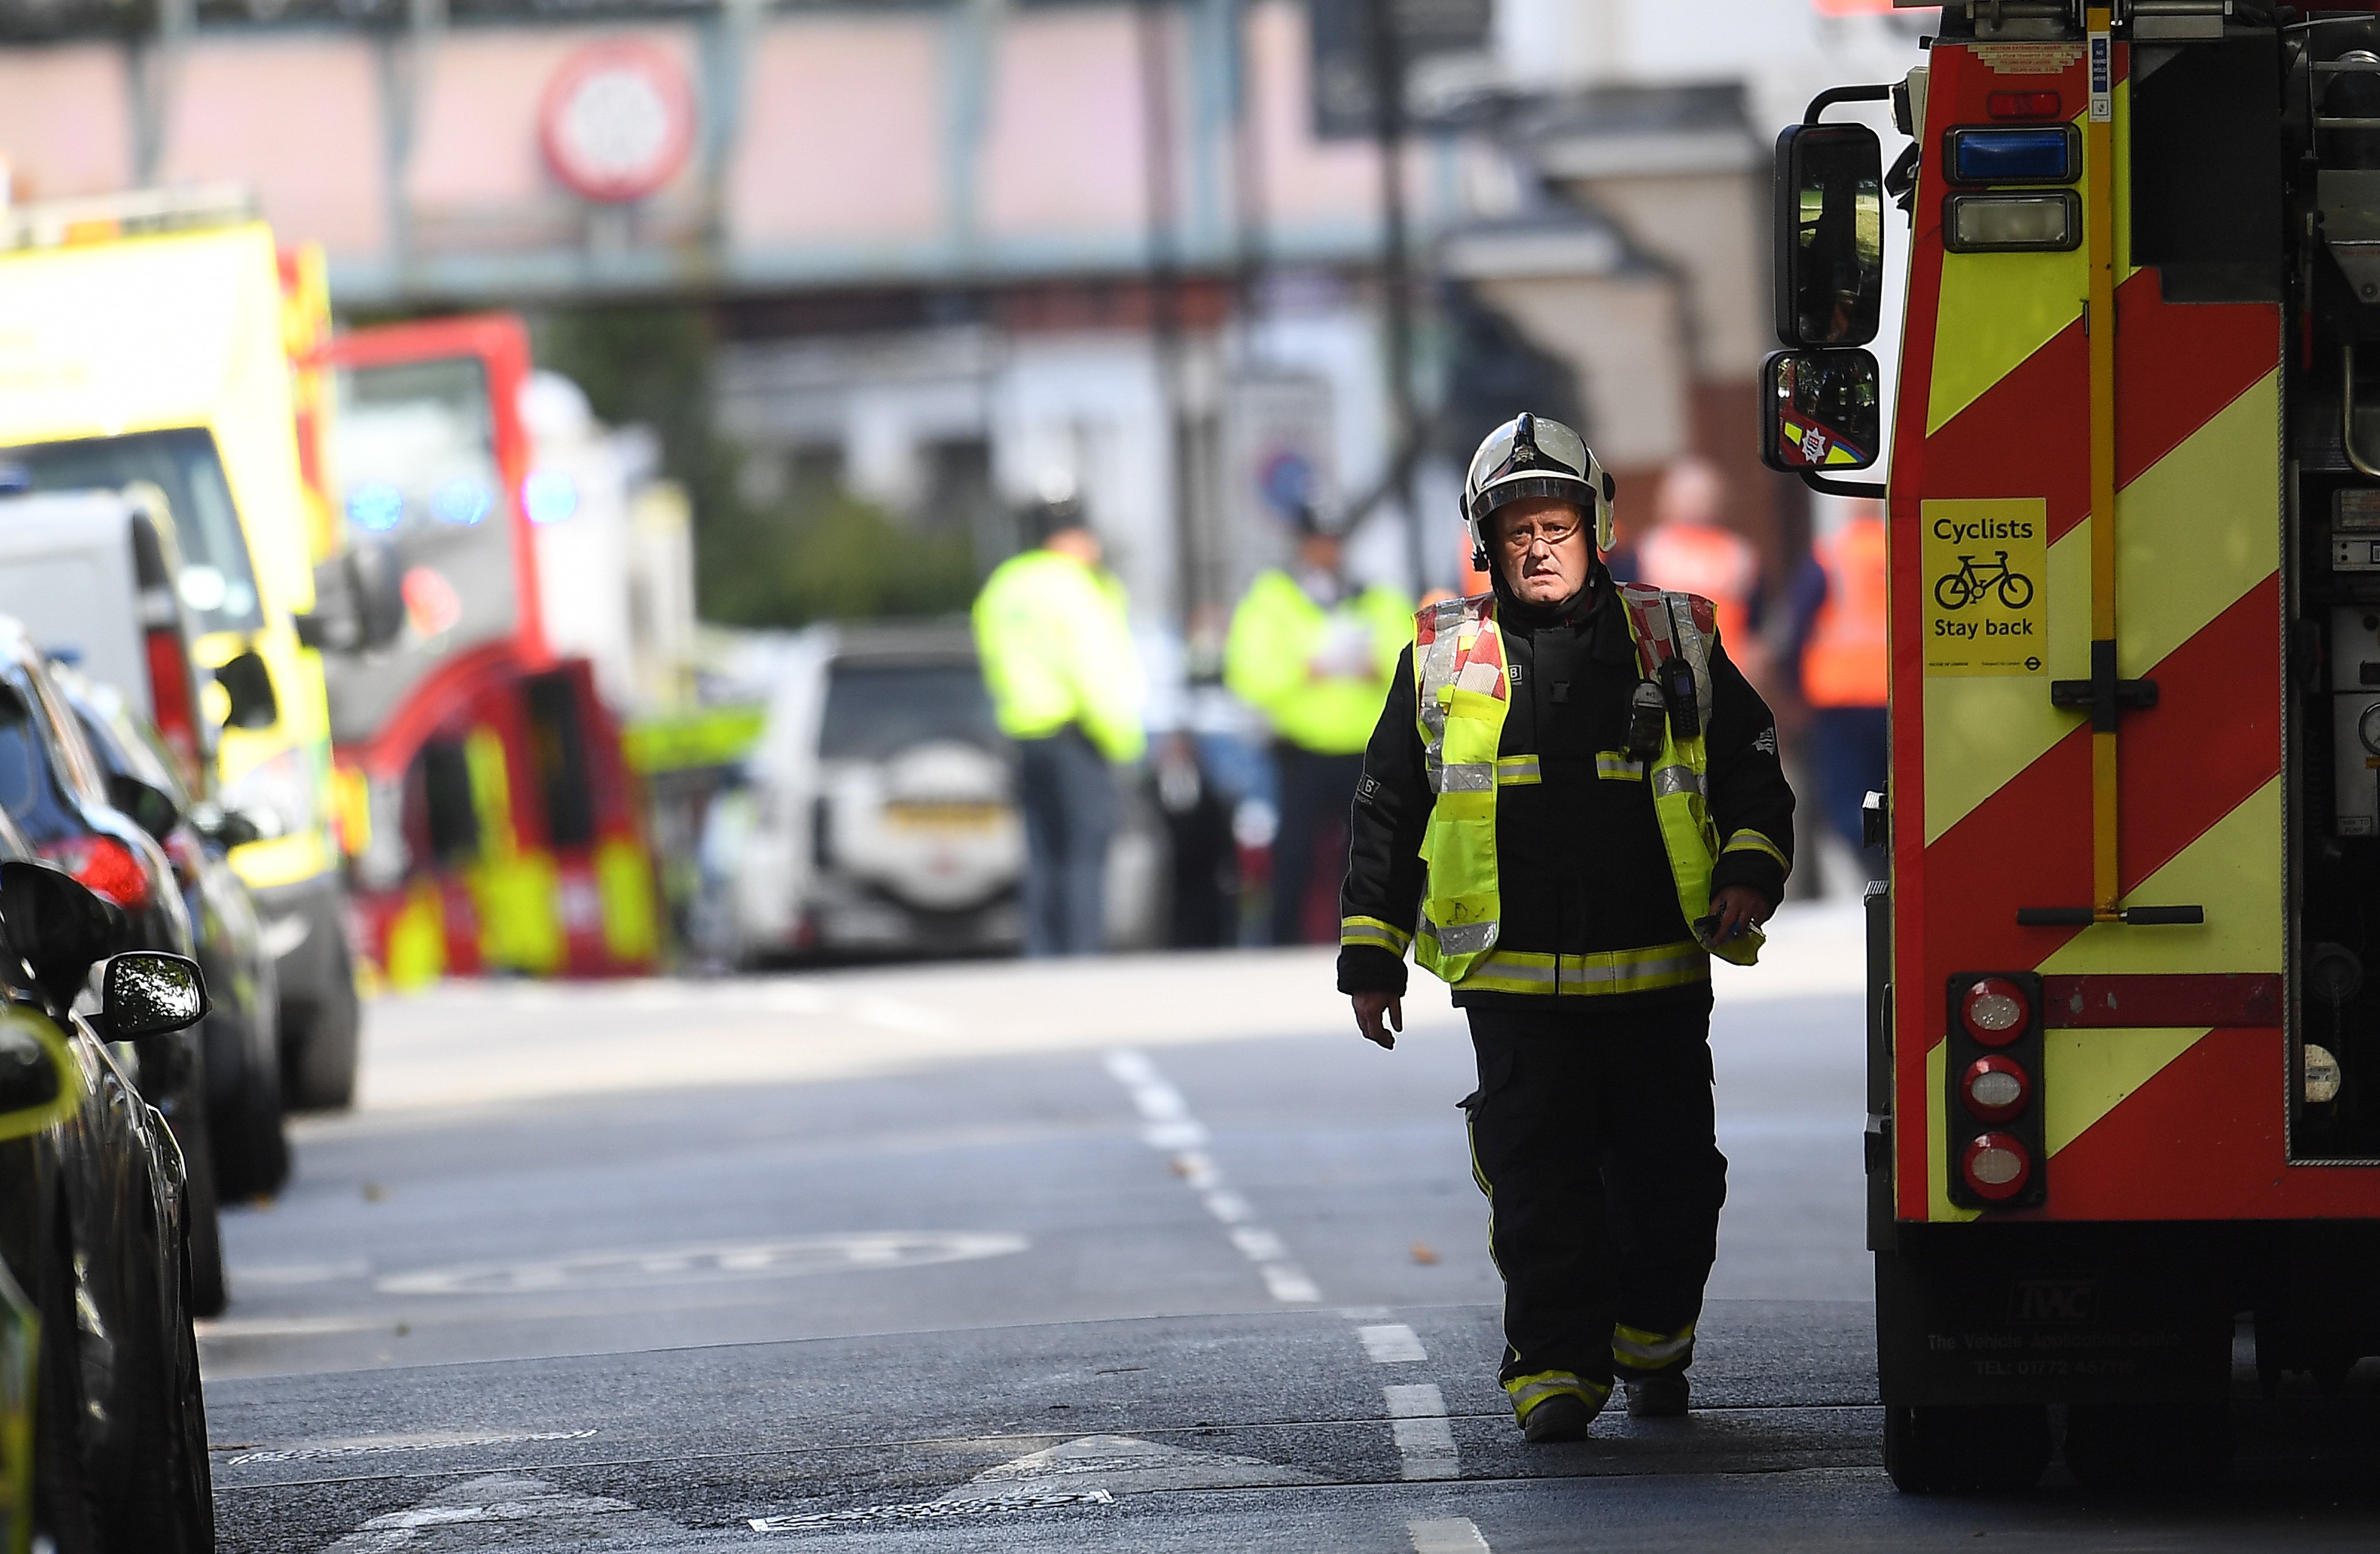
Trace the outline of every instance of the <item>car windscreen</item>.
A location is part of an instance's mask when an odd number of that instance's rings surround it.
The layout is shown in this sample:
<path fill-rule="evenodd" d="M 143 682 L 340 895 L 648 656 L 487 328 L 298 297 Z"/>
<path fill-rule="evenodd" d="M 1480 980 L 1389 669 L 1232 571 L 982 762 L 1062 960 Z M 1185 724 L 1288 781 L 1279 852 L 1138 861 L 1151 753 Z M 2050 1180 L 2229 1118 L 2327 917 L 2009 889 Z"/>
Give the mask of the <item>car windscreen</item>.
<path fill-rule="evenodd" d="M 348 532 L 386 547 L 401 577 L 410 630 L 382 652 L 325 658 L 334 740 L 358 744 L 378 735 L 419 686 L 456 655 L 516 640 L 523 609 L 516 504 L 506 491 L 498 451 L 493 381 L 485 360 L 466 356 L 340 368 L 335 378 L 336 406 L 332 423 L 331 475 Z"/>
<path fill-rule="evenodd" d="M 244 532 L 213 438 L 206 430 L 194 428 L 25 445 L 0 451 L 0 464 L 19 470 L 32 491 L 119 490 L 136 482 L 151 482 L 164 493 L 182 558 L 179 591 L 204 631 L 257 629 L 263 620 Z"/>
<path fill-rule="evenodd" d="M 937 740 L 956 740 L 995 749 L 1001 742 L 991 705 L 978 667 L 970 661 L 908 663 L 839 662 L 831 665 L 818 753 L 823 759 L 884 759 L 916 745 Z"/>

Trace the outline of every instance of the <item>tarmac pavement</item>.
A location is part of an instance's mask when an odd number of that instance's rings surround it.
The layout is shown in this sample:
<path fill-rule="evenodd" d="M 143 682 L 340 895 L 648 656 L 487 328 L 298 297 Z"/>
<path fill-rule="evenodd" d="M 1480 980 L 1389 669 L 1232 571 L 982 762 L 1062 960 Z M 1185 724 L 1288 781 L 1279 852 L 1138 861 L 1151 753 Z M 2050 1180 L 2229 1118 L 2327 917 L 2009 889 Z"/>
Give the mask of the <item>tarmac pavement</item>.
<path fill-rule="evenodd" d="M 1688 1420 L 1601 1419 L 1590 1442 L 1527 1447 L 1495 1384 L 1498 1287 L 1454 1101 L 1471 1087 L 1468 1045 L 1440 990 L 1416 991 L 1406 1040 L 1384 1054 L 1355 1038 L 1321 951 L 843 971 L 695 983 L 454 986 L 372 1007 L 359 1110 L 298 1124 L 298 1177 L 278 1201 L 227 1220 L 235 1305 L 202 1330 L 223 1548 L 241 1551 L 735 1549 L 1484 1550 L 1723 1548 L 1842 1548 L 2371 1547 L 2380 1410 L 2242 1393 L 2242 1463 L 2231 1485 L 2192 1498 L 2119 1501 L 2053 1482 L 2025 1498 L 1914 1500 L 1881 1473 L 1862 1212 L 1857 918 L 1825 907 L 1789 910 L 1759 971 L 1722 967 L 1715 1039 L 1730 1193 Z"/>

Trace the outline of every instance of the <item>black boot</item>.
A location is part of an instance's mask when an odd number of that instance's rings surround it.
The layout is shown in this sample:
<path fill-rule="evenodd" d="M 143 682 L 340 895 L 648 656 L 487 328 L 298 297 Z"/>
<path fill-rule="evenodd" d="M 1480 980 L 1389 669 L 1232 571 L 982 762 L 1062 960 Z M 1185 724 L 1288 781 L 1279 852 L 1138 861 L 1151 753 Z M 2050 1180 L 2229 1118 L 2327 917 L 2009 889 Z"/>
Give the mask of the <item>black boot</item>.
<path fill-rule="evenodd" d="M 1628 1414 L 1636 1417 L 1678 1417 L 1689 1414 L 1690 1385 L 1687 1376 L 1682 1372 L 1668 1372 L 1626 1380 Z"/>
<path fill-rule="evenodd" d="M 1600 1409 L 1601 1402 L 1564 1391 L 1547 1398 L 1531 1410 L 1523 1424 L 1526 1439 L 1531 1444 L 1579 1440 L 1586 1438 L 1591 1425 Z"/>

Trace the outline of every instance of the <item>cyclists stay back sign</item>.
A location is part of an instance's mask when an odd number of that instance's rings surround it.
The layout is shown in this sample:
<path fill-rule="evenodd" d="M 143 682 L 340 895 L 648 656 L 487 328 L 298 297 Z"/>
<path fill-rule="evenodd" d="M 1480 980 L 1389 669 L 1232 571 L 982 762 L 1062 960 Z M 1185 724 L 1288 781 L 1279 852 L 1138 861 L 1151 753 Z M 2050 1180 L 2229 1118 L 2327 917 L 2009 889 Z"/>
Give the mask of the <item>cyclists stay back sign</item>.
<path fill-rule="evenodd" d="M 2046 673 L 2047 544 L 2046 502 L 2040 498 L 1930 501 L 1921 503 L 1925 672 L 1926 675 L 2028 675 Z"/>

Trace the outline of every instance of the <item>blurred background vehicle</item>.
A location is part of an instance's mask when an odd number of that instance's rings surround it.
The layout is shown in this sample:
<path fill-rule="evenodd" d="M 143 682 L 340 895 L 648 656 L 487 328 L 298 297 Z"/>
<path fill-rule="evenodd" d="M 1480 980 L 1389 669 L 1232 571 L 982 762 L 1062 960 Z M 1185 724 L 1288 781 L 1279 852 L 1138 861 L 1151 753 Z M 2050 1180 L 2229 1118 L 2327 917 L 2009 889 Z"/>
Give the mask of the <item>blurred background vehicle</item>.
<path fill-rule="evenodd" d="M 0 804 L 34 853 L 116 909 L 123 918 L 117 946 L 190 956 L 195 947 L 189 917 L 172 862 L 151 833 L 112 801 L 108 780 L 41 655 L 18 622 L 0 616 Z M 134 1063 L 141 1096 L 163 1114 L 186 1161 L 194 1308 L 201 1315 L 217 1315 L 227 1302 L 208 1111 L 205 1052 L 194 1029 L 142 1038 Z"/>
<path fill-rule="evenodd" d="M 337 759 L 351 802 L 346 828 L 367 956 L 398 988 L 446 974 L 618 975 L 650 970 L 659 957 L 659 913 L 641 797 L 599 678 L 606 649 L 625 652 L 626 595 L 619 558 L 580 554 L 613 536 L 579 515 L 587 483 L 552 467 L 533 473 L 525 398 L 533 392 L 527 334 L 517 318 L 495 315 L 353 331 L 331 342 L 335 389 L 325 444 L 345 555 L 386 571 L 396 595 L 373 652 L 326 660 Z"/>
<path fill-rule="evenodd" d="M 162 737 L 115 686 L 98 684 L 73 668 L 53 663 L 50 671 L 125 812 L 156 838 L 171 862 L 191 926 L 195 956 L 205 977 L 212 1007 L 198 1028 L 207 1092 L 208 1130 L 216 1190 L 225 1202 L 269 1196 L 280 1190 L 290 1172 L 290 1156 L 284 1125 L 274 966 L 250 892 L 226 860 L 229 847 L 256 834 L 252 822 L 192 797 L 172 768 Z"/>
<path fill-rule="evenodd" d="M 960 625 L 820 627 L 789 639 L 773 658 L 765 722 L 744 768 L 746 787 L 712 806 L 701 849 L 710 893 L 699 919 L 700 949 L 734 965 L 792 953 L 974 953 L 1012 951 L 1019 944 L 1023 838 L 1008 743 L 999 735 L 969 633 Z M 1109 927 L 1112 945 L 1147 947 L 1159 927 L 1160 834 L 1151 807 L 1135 798 L 1110 857 Z"/>
<path fill-rule="evenodd" d="M 124 915 L 51 868 L 28 861 L 24 841 L 0 823 L 0 943 L 9 952 L 0 976 L 0 1342 L 7 1358 L 8 1475 L 0 1490 L 17 1548 L 120 1554 L 147 1549 L 200 1554 L 215 1547 L 206 1424 L 195 1334 L 188 1194 L 181 1150 L 120 1055 L 153 1051 L 202 1011 L 204 993 L 194 964 L 129 949 L 140 934 Z M 72 1010 L 102 956 L 101 995 L 88 1016 Z"/>
<path fill-rule="evenodd" d="M 130 493 L 93 492 L 0 498 L 0 613 L 12 613 L 53 662 L 50 674 L 90 745 L 111 804 L 151 833 L 167 855 L 216 1003 L 201 1031 L 214 1178 L 222 1196 L 234 1199 L 275 1192 L 287 1173 L 274 967 L 249 891 L 226 860 L 229 846 L 271 828 L 273 818 L 229 817 L 212 802 L 214 723 L 201 713 L 190 653 L 192 614 L 173 586 L 179 570 L 177 540 L 160 492 L 136 486 Z"/>
<path fill-rule="evenodd" d="M 0 269 L 0 437 L 18 484 L 40 491 L 119 490 L 142 481 L 164 497 L 181 552 L 176 590 L 197 624 L 193 658 L 214 680 L 205 692 L 223 731 L 215 755 L 225 808 L 273 818 L 263 835 L 232 849 L 231 861 L 254 892 L 277 964 L 281 1034 L 290 1055 L 285 1089 L 296 1105 L 339 1106 L 350 1099 L 360 1017 L 331 798 L 330 733 L 321 656 L 304 638 L 354 637 L 314 617 L 313 539 L 297 431 L 282 278 L 273 237 L 249 195 L 237 189 L 185 188 L 96 197 L 33 221 L 13 212 Z"/>

